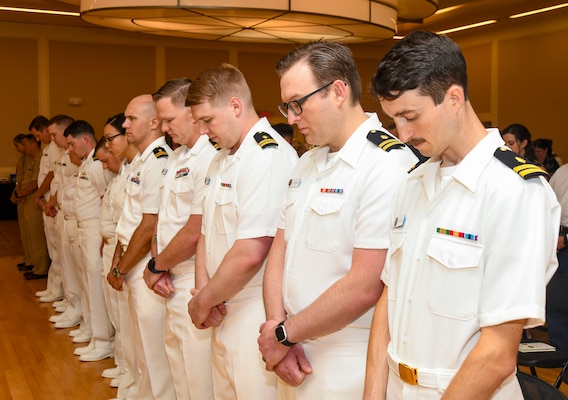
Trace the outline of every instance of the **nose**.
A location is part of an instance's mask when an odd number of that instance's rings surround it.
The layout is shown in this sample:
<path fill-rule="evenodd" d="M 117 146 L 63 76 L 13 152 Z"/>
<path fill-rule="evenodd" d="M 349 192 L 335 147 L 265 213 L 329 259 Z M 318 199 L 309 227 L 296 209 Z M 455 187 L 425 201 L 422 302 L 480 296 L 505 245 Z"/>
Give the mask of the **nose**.
<path fill-rule="evenodd" d="M 405 124 L 403 123 L 397 123 L 396 126 L 396 130 L 398 134 L 399 139 L 403 142 L 406 143 L 414 136 L 412 129 Z"/>
<path fill-rule="evenodd" d="M 288 110 L 287 115 L 288 124 L 291 125 L 293 125 L 297 123 L 297 121 L 302 117 L 300 116 L 295 114 L 290 110 Z"/>
<path fill-rule="evenodd" d="M 204 124 L 203 123 L 199 123 L 199 133 L 202 135 L 208 135 L 210 131 L 209 131 L 208 127 Z"/>

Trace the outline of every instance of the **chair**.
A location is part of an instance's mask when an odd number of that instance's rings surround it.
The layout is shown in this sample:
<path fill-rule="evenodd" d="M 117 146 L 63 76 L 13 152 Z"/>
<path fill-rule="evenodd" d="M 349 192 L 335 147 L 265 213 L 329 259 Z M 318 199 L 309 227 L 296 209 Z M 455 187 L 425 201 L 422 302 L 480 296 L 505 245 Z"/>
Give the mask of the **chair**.
<path fill-rule="evenodd" d="M 537 377 L 536 367 L 543 368 L 563 368 L 568 362 L 568 352 L 556 349 L 555 351 L 533 352 L 522 353 L 518 351 L 517 364 L 522 366 L 529 367 L 532 375 Z M 522 338 L 523 343 L 537 342 L 538 341 L 528 338 Z M 560 374 L 555 383 L 555 387 L 560 386 Z"/>
<path fill-rule="evenodd" d="M 523 395 L 524 400 L 567 400 L 566 396 L 556 388 L 543 381 L 535 376 L 518 371 L 517 376 Z"/>

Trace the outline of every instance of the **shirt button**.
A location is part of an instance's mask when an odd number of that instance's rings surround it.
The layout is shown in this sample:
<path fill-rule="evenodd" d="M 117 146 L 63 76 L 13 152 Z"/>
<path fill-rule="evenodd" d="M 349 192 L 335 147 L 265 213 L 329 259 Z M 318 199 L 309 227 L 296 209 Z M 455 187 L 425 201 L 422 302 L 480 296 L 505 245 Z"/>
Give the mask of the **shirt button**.
<path fill-rule="evenodd" d="M 407 342 L 407 337 L 408 336 L 404 335 L 402 337 L 402 343 L 406 344 Z"/>
<path fill-rule="evenodd" d="M 412 302 L 413 298 L 413 297 L 411 294 L 408 298 L 408 302 Z"/>

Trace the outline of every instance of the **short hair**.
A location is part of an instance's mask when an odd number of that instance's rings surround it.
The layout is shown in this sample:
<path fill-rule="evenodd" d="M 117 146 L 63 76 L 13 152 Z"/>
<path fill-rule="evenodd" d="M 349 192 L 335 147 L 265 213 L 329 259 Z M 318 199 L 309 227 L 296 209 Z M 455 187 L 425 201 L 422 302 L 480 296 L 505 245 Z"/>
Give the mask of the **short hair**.
<path fill-rule="evenodd" d="M 153 101 L 156 102 L 163 98 L 170 98 L 172 103 L 177 106 L 185 106 L 186 97 L 190 86 L 192 82 L 190 79 L 183 77 L 179 78 L 176 78 L 168 81 L 157 90 L 152 96 Z"/>
<path fill-rule="evenodd" d="M 395 100 L 406 91 L 418 89 L 421 94 L 431 97 L 436 105 L 440 104 L 443 100 L 449 87 L 456 84 L 463 88 L 465 100 L 468 100 L 468 79 L 465 59 L 458 45 L 449 38 L 445 36 L 430 32 L 417 31 L 411 33 L 393 46 L 382 59 L 371 81 L 371 94 L 389 100 Z"/>
<path fill-rule="evenodd" d="M 344 81 L 351 87 L 352 97 L 351 101 L 352 105 L 356 105 L 360 101 L 361 93 L 361 83 L 359 73 L 351 51 L 348 47 L 340 43 L 319 41 L 320 42 L 311 42 L 297 48 L 292 51 L 278 62 L 276 66 L 276 73 L 281 76 L 298 62 L 303 61 L 309 66 L 315 78 L 317 84 L 323 86 L 331 81 L 340 80 Z M 330 90 L 327 87 L 324 92 Z"/>
<path fill-rule="evenodd" d="M 106 142 L 104 138 L 102 136 L 97 142 L 95 147 L 94 154 L 96 154 L 100 149 L 104 149 L 106 152 L 106 148 L 105 146 Z"/>
<path fill-rule="evenodd" d="M 55 124 L 56 125 L 64 128 L 64 129 L 74 122 L 73 118 L 67 115 L 62 114 L 58 114 L 50 119 L 48 123 L 48 126 Z"/>
<path fill-rule="evenodd" d="M 26 134 L 22 133 L 21 133 L 14 136 L 13 141 L 15 143 L 21 144 L 23 140 L 26 136 Z"/>
<path fill-rule="evenodd" d="M 126 118 L 125 117 L 124 113 L 120 113 L 111 117 L 106 120 L 105 125 L 110 125 L 116 129 L 119 133 L 123 135 L 126 133 L 126 129 L 122 126 Z"/>
<path fill-rule="evenodd" d="M 34 144 L 38 146 L 39 147 L 41 147 L 40 142 L 36 139 L 35 135 L 31 134 L 26 134 L 23 139 L 27 140 L 30 144 Z"/>
<path fill-rule="evenodd" d="M 49 121 L 46 117 L 42 115 L 37 115 L 39 116 L 34 117 L 30 123 L 28 129 L 30 131 L 33 129 L 40 131 L 49 126 Z"/>
<path fill-rule="evenodd" d="M 94 129 L 91 124 L 86 121 L 82 120 L 76 120 L 65 129 L 64 134 L 65 137 L 71 136 L 75 138 L 86 135 L 91 137 L 95 140 L 95 134 Z"/>
<path fill-rule="evenodd" d="M 293 128 L 291 125 L 284 123 L 278 123 L 274 125 L 272 125 L 272 128 L 276 130 L 282 137 L 293 137 Z"/>
<path fill-rule="evenodd" d="M 218 104 L 232 97 L 238 97 L 246 105 L 252 107 L 252 97 L 250 89 L 241 71 L 232 65 L 227 63 L 222 63 L 202 71 L 198 76 L 189 89 L 185 105 L 190 106 L 201 104 L 208 101 L 212 104 Z"/>

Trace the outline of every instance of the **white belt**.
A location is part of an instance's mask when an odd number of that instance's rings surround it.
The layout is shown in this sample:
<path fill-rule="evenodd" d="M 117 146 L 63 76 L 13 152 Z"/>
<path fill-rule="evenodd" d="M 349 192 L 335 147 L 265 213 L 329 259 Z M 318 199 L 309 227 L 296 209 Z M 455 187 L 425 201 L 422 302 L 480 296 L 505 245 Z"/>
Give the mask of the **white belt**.
<path fill-rule="evenodd" d="M 456 372 L 457 371 L 438 369 L 440 370 L 414 368 L 402 362 L 398 362 L 392 357 L 390 349 L 387 353 L 388 364 L 390 369 L 405 382 L 411 385 L 416 385 L 444 390 L 448 387 Z"/>
<path fill-rule="evenodd" d="M 84 228 L 96 226 L 97 228 L 100 224 L 100 220 L 98 219 L 90 219 L 86 220 L 79 220 L 78 223 L 79 228 Z"/>

